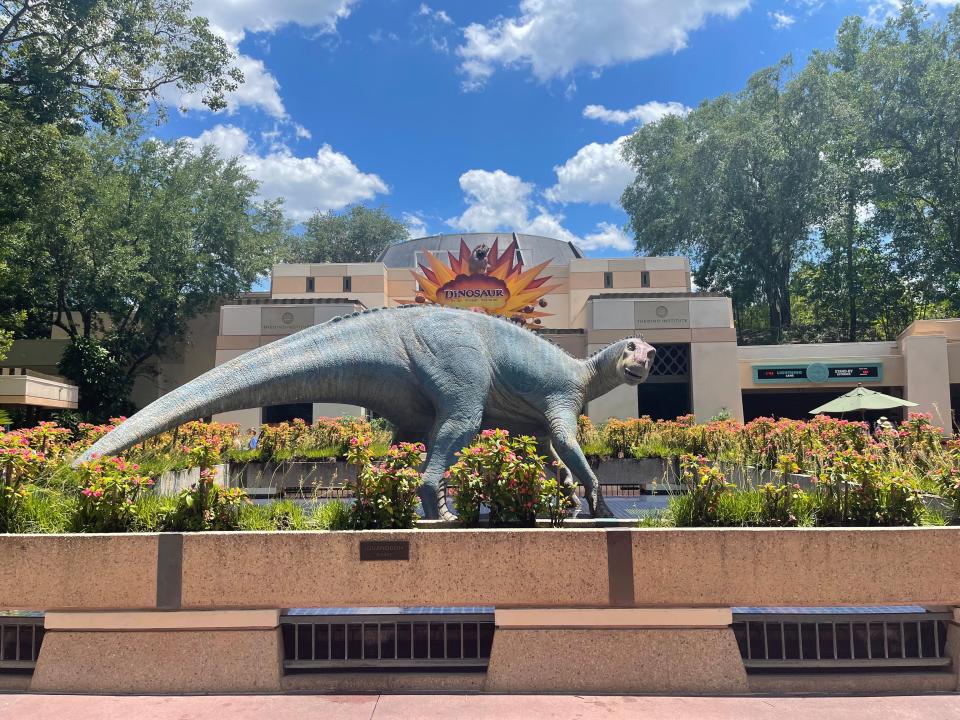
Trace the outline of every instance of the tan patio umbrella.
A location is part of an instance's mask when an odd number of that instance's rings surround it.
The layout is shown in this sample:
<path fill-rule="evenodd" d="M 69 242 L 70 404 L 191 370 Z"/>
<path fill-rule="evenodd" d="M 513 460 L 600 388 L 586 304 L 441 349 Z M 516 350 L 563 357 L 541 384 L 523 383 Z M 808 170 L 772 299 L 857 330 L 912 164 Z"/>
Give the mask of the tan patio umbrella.
<path fill-rule="evenodd" d="M 810 411 L 810 414 L 860 412 L 862 416 L 866 410 L 877 410 L 890 409 L 898 407 L 916 407 L 916 403 L 865 388 L 861 384 L 857 387 L 841 396 Z"/>

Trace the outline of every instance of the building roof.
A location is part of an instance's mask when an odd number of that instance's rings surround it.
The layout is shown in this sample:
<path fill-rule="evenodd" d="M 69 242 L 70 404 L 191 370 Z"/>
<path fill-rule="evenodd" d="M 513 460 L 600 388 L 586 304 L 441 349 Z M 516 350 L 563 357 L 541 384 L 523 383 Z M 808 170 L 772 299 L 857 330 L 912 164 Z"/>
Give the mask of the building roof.
<path fill-rule="evenodd" d="M 436 235 L 414 239 L 390 246 L 383 251 L 377 259 L 388 267 L 403 268 L 416 268 L 419 263 L 424 261 L 423 255 L 416 256 L 426 250 L 434 254 L 449 252 L 458 256 L 461 238 L 471 250 L 483 243 L 490 247 L 496 239 L 500 238 L 499 247 L 501 251 L 513 240 L 513 233 L 504 233 L 463 233 Z M 550 260 L 558 264 L 566 264 L 571 260 L 584 257 L 583 253 L 573 243 L 542 236 L 523 234 L 516 234 L 523 263 L 528 267 Z"/>
<path fill-rule="evenodd" d="M 609 299 L 651 299 L 664 298 L 668 299 L 705 298 L 726 297 L 725 294 L 705 291 L 690 291 L 686 292 L 673 291 L 667 292 L 620 293 L 616 292 L 594 294 L 589 296 L 586 300 Z"/>

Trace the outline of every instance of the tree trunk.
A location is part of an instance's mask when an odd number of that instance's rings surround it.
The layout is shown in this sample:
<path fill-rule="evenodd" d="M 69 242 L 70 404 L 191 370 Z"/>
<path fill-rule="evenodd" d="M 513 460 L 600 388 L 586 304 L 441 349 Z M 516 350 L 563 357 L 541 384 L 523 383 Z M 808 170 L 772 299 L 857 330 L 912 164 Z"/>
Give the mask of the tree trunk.
<path fill-rule="evenodd" d="M 856 226 L 855 221 L 855 196 L 854 191 L 851 187 L 847 192 L 846 203 L 845 232 L 846 278 L 848 309 L 848 340 L 856 343 L 858 335 L 857 297 L 858 290 L 854 259 L 854 253 Z"/>
<path fill-rule="evenodd" d="M 782 336 L 782 320 L 780 299 L 777 296 L 777 287 L 771 287 L 766 291 L 769 317 L 770 339 L 772 343 L 777 344 L 781 342 Z"/>

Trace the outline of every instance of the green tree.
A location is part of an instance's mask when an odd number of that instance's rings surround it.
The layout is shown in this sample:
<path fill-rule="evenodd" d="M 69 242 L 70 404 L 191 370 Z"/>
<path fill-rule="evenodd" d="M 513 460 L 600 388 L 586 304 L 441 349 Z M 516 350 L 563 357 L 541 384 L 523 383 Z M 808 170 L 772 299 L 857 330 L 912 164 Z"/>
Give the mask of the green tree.
<path fill-rule="evenodd" d="M 141 111 L 146 104 L 159 99 L 159 93 L 164 87 L 203 92 L 203 100 L 212 110 L 225 107 L 225 93 L 235 88 L 243 76 L 231 66 L 232 54 L 226 43 L 211 32 L 206 19 L 190 16 L 190 0 L 3 0 L 0 4 L 0 99 L 23 110 L 34 123 L 67 123 L 81 130 L 84 118 L 106 126 L 123 125 L 129 113 Z"/>
<path fill-rule="evenodd" d="M 960 306 L 960 8 L 955 8 L 943 22 L 931 22 L 923 6 L 907 1 L 898 15 L 879 27 L 863 29 L 853 20 L 842 28 L 838 41 L 841 47 L 852 44 L 859 53 L 857 75 L 869 139 L 879 166 L 876 199 L 878 224 L 889 234 L 904 278 L 910 284 L 921 313 L 946 301 L 955 312 Z"/>
<path fill-rule="evenodd" d="M 342 213 L 318 212 L 306 221 L 304 234 L 292 239 L 289 258 L 292 262 L 313 263 L 342 263 L 375 261 L 381 252 L 390 245 L 408 239 L 408 230 L 404 223 L 392 217 L 382 208 L 371 209 L 357 204 Z"/>
<path fill-rule="evenodd" d="M 810 244 L 810 230 L 823 216 L 822 179 L 824 168 L 820 150 L 818 117 L 823 111 L 824 97 L 811 85 L 788 81 L 793 64 L 789 58 L 752 76 L 742 92 L 703 103 L 685 117 L 671 117 L 642 127 L 625 142 L 624 154 L 638 174 L 621 198 L 642 253 L 688 252 L 697 261 L 696 282 L 703 289 L 726 291 L 742 302 L 759 294 L 766 305 L 772 336 L 779 340 L 783 327 L 791 325 L 790 274 Z"/>
<path fill-rule="evenodd" d="M 39 202 L 21 220 L 20 252 L 31 261 L 23 265 L 19 282 L 30 290 L 18 298 L 38 317 L 62 330 L 72 341 L 60 370 L 81 387 L 82 408 L 101 418 L 121 409 L 136 375 L 150 371 L 150 361 L 170 350 L 174 342 L 183 336 L 189 319 L 213 307 L 218 299 L 244 291 L 276 261 L 289 229 L 278 202 L 256 203 L 257 183 L 248 177 L 237 162 L 220 160 L 210 147 L 196 153 L 187 145 L 144 140 L 133 127 L 119 133 L 61 138 L 62 150 L 70 165 L 60 176 L 48 178 Z"/>

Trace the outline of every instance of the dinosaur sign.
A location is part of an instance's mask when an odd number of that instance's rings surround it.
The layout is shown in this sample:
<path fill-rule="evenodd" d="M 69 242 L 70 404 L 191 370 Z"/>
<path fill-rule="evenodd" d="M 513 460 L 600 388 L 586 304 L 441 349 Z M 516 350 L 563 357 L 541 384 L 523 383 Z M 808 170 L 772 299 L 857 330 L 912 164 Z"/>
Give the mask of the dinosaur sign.
<path fill-rule="evenodd" d="M 461 238 L 458 257 L 448 252 L 448 263 L 444 263 L 429 251 L 424 251 L 426 264 L 419 264 L 420 272 L 411 271 L 418 284 L 419 290 L 415 299 L 417 303 L 428 303 L 478 311 L 506 317 L 518 323 L 541 324 L 541 318 L 552 315 L 541 310 L 548 305 L 543 296 L 559 286 L 546 284 L 552 277 L 538 277 L 539 273 L 550 264 L 550 259 L 525 271 L 522 261 L 517 260 L 517 243 L 516 238 L 500 253 L 498 237 L 491 248 L 481 245 L 471 251 Z"/>

